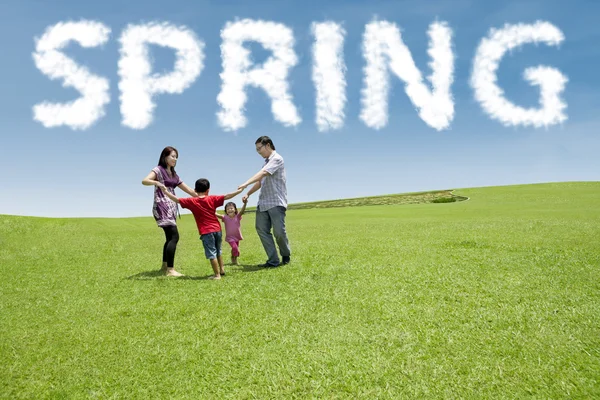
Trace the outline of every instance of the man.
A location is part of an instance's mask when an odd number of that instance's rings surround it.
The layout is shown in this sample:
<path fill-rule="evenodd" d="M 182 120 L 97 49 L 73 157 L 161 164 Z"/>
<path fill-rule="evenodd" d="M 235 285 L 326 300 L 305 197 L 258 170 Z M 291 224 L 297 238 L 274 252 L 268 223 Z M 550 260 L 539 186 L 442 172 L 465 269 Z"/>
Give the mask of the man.
<path fill-rule="evenodd" d="M 266 160 L 262 169 L 244 183 L 237 188 L 242 190 L 254 183 L 242 200 L 247 201 L 248 197 L 260 189 L 260 193 L 257 205 L 256 220 L 255 226 L 268 258 L 267 262 L 260 266 L 267 267 L 276 267 L 280 265 L 280 261 L 271 232 L 271 227 L 281 255 L 281 265 L 289 264 L 291 252 L 285 228 L 285 220 L 287 205 L 286 177 L 283 158 L 275 151 L 275 147 L 271 139 L 267 136 L 260 136 L 255 143 L 256 151 Z"/>

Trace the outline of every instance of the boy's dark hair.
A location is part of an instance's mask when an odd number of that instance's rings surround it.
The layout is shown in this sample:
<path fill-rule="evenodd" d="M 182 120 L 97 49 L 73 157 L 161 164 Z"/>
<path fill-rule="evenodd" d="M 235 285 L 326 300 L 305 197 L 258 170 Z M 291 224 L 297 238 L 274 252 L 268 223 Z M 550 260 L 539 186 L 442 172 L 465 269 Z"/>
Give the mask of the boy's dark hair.
<path fill-rule="evenodd" d="M 231 205 L 232 206 L 233 206 L 235 210 L 235 214 L 238 214 L 238 212 L 236 204 L 233 202 L 230 202 L 226 203 L 224 207 L 226 211 L 227 209 L 227 207 Z"/>
<path fill-rule="evenodd" d="M 271 149 L 275 151 L 275 147 L 271 139 L 267 136 L 261 136 L 256 140 L 255 144 L 259 144 L 259 143 L 264 146 L 265 145 L 270 145 Z"/>
<path fill-rule="evenodd" d="M 195 183 L 195 192 L 200 193 L 207 192 L 210 188 L 210 183 L 207 179 L 203 178 L 199 178 Z"/>

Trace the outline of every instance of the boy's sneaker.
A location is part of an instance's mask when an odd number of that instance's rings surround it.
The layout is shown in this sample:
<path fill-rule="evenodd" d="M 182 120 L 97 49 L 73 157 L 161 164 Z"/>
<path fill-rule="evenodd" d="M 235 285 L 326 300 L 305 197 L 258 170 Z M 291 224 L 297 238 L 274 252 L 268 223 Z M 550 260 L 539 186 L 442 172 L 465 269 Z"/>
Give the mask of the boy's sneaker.
<path fill-rule="evenodd" d="M 282 265 L 285 265 L 290 263 L 290 256 L 283 256 L 282 259 Z"/>

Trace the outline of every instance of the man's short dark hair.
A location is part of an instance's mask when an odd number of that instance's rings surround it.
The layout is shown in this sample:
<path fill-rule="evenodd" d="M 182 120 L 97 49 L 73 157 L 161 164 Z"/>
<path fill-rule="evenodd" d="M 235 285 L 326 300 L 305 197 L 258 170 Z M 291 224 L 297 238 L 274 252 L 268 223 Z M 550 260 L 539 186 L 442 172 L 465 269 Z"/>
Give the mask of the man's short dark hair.
<path fill-rule="evenodd" d="M 275 147 L 271 139 L 267 136 L 261 136 L 256 140 L 255 144 L 259 144 L 259 143 L 264 146 L 265 145 L 270 145 L 271 149 L 275 151 Z"/>
<path fill-rule="evenodd" d="M 200 193 L 206 192 L 206 191 L 210 189 L 210 183 L 208 180 L 204 178 L 199 178 L 195 183 L 195 192 Z"/>

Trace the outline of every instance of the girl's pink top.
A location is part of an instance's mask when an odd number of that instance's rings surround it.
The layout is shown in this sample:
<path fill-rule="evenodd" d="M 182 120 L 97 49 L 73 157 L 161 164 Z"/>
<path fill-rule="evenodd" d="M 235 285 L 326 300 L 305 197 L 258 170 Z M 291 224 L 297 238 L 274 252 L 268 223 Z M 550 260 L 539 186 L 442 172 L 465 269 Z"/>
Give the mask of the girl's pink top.
<path fill-rule="evenodd" d="M 225 227 L 226 236 L 225 239 L 226 242 L 238 241 L 243 240 L 241 229 L 241 223 L 242 215 L 237 214 L 232 218 L 226 214 L 222 216 Z"/>

